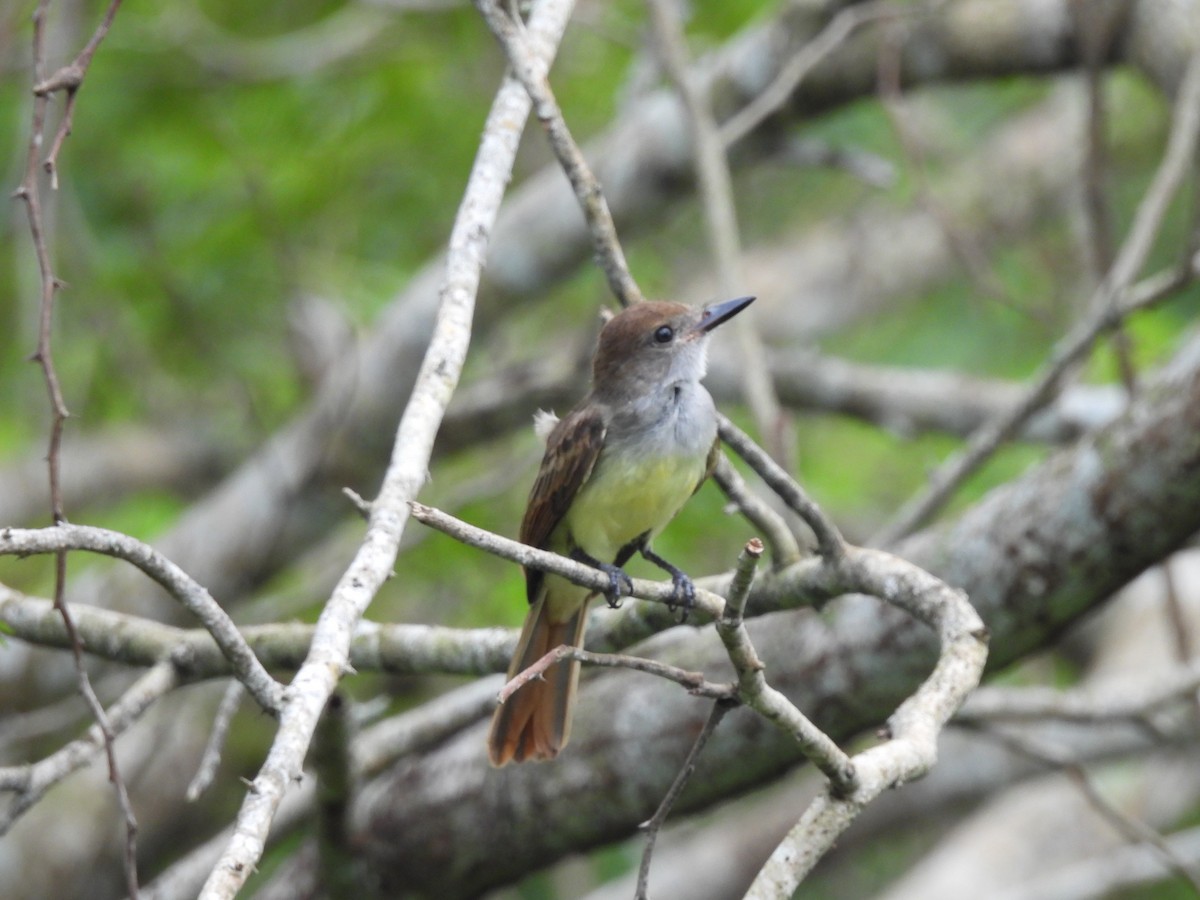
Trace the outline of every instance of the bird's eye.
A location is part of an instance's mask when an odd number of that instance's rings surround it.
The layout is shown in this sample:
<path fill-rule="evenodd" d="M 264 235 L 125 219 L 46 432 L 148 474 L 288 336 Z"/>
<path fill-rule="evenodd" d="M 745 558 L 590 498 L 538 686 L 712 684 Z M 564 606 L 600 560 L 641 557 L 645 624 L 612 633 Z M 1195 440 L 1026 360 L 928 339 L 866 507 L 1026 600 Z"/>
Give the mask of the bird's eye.
<path fill-rule="evenodd" d="M 661 325 L 654 333 L 654 340 L 660 344 L 665 344 L 670 342 L 674 336 L 674 330 L 668 325 Z"/>

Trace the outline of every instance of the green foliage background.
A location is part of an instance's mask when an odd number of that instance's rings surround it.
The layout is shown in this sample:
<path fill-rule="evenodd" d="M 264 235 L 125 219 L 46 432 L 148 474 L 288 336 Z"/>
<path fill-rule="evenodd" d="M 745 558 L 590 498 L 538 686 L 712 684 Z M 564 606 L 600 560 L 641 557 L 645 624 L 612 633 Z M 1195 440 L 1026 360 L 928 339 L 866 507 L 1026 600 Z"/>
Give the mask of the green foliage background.
<path fill-rule="evenodd" d="M 305 404 L 309 392 L 286 342 L 289 303 L 303 295 L 324 296 L 362 330 L 445 242 L 502 65 L 497 49 L 469 4 L 412 15 L 335 2 L 260 4 L 208 0 L 193 4 L 126 4 L 87 78 L 52 203 L 52 256 L 66 287 L 58 296 L 54 351 L 77 433 L 100 431 L 136 422 L 185 428 L 245 452 L 258 444 Z M 1023 379 L 1033 371 L 1078 309 L 1076 237 L 1069 222 L 1047 221 L 992 260 L 992 272 L 1020 305 L 1016 310 L 987 301 L 965 274 L 823 343 L 821 349 L 855 359 Z M 882 108 L 869 99 L 805 126 L 803 134 L 879 154 L 899 163 L 897 184 L 881 193 L 837 172 L 770 167 L 738 175 L 738 197 L 746 244 L 844 217 L 868 201 L 900 208 L 917 200 L 919 186 Z M 921 484 L 928 468 L 956 445 L 942 436 L 902 437 L 844 418 L 799 415 L 797 467 L 812 494 L 858 535 L 867 532 Z M 474 625 L 519 622 L 525 606 L 516 568 L 427 534 L 369 613 L 373 619 Z M 44 451 L 48 414 L 40 372 L 27 359 L 36 342 L 39 283 L 23 207 L 13 203 L 0 235 L 0 464 Z M 585 3 L 554 68 L 553 83 L 577 136 L 597 133 L 617 113 L 643 44 L 641 2 Z M 1050 87 L 1041 79 L 926 90 L 941 129 L 924 177 L 933 185 L 948 166 L 980 145 L 1003 118 L 1043 98 Z M 1108 82 L 1119 224 L 1127 224 L 1161 152 L 1167 109 L 1161 97 L 1132 74 L 1118 74 Z M 482 496 L 457 512 L 488 529 L 514 534 L 539 451 L 531 434 L 522 434 L 437 462 L 429 491 L 434 501 L 487 472 L 516 470 L 500 496 Z M 0 126 L 6 136 L 5 181 L 10 191 L 20 181 L 29 129 L 28 0 L 0 12 Z M 635 274 L 651 294 L 666 295 L 709 257 L 696 206 L 688 202 L 628 249 Z M 724 566 L 748 533 L 746 524 L 723 516 L 720 495 L 709 486 L 660 540 L 659 551 L 698 572 Z M 606 291 L 595 272 L 576 276 L 504 324 L 532 352 L 587 330 Z M 152 490 L 103 508 L 67 511 L 74 520 L 114 527 L 149 540 L 167 528 L 207 483 L 178 494 Z M 348 18 L 376 23 L 359 50 L 310 69 L 276 64 L 296 33 L 343 25 Z M 711 48 L 771 7 L 741 3 L 697 3 L 688 29 L 694 51 Z M 1133 329 L 1138 362 L 1147 365 L 1171 350 L 1194 295 L 1137 319 Z M 968 487 L 963 503 L 1041 457 L 1045 449 L 1016 446 L 1004 452 Z M 305 572 L 283 572 L 263 594 L 294 597 L 292 615 L 312 619 L 325 597 L 305 594 Z M 41 561 L 2 561 L 0 580 L 37 594 L 49 592 L 49 567 Z M 401 698 L 428 689 L 424 681 L 359 677 L 350 684 L 363 697 L 388 688 Z M 1174 260 L 1189 209 L 1181 203 L 1155 254 L 1156 267 Z M 527 132 L 517 180 L 549 161 L 535 124 Z M 102 3 L 84 2 L 71 48 L 60 48 L 52 62 L 63 62 L 102 14 Z M 487 374 L 489 334 L 477 334 L 470 374 Z M 1104 351 L 1089 365 L 1089 378 L 1113 380 L 1113 358 Z M 234 769 L 254 758 L 261 738 L 248 728 Z M 361 527 L 348 514 L 346 540 Z"/>

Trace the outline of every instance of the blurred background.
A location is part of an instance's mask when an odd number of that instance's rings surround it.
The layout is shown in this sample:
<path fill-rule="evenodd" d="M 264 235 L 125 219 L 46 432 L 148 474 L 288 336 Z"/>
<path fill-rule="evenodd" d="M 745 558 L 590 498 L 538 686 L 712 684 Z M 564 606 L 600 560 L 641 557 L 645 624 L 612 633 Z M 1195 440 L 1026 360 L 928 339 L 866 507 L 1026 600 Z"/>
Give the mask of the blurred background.
<path fill-rule="evenodd" d="M 381 375 L 419 364 L 421 341 L 371 348 L 429 317 L 429 308 L 404 301 L 438 266 L 504 59 L 473 6 L 458 0 L 125 4 L 89 70 L 59 163 L 58 191 L 45 193 L 47 243 L 63 286 L 57 298 L 52 347 L 69 411 L 62 466 L 67 517 L 159 543 L 242 623 L 313 622 L 357 545 L 363 525 L 340 488 L 373 496 L 408 388 Z M 760 295 L 751 315 L 784 411 L 768 435 L 742 402 L 738 341 L 715 339 L 709 385 L 723 410 L 773 448 L 853 541 L 868 542 L 985 415 L 1010 403 L 1086 308 L 1164 154 L 1182 50 L 1131 50 L 1122 18 L 1092 71 L 1078 51 L 955 64 L 926 77 L 893 71 L 927 15 L 946 25 L 983 4 L 941 3 L 931 13 L 900 0 L 880 9 L 870 82 L 793 101 L 732 153 L 742 252 L 740 292 Z M 553 232 L 575 213 L 535 120 L 527 129 L 513 182 L 510 230 L 494 242 L 466 373 L 421 498 L 485 528 L 514 537 L 541 451 L 529 425 L 539 406 L 565 411 L 583 392 L 600 309 L 614 303 L 585 243 Z M 965 884 L 987 896 L 1068 896 L 1021 887 L 1107 853 L 1124 841 L 1068 784 L 1045 836 L 1028 830 L 1051 815 L 1025 806 L 1048 800 L 1043 767 L 990 760 L 994 744 L 960 731 L 944 754 L 951 785 L 918 816 L 882 805 L 817 875 L 804 897 L 950 897 Z M 242 705 L 213 788 L 199 803 L 182 802 L 223 688 L 206 682 L 172 694 L 127 738 L 145 882 L 228 824 L 275 731 L 250 703 Z M 38 340 L 40 277 L 23 205 L 13 201 L 0 224 L 0 525 L 35 527 L 51 521 L 45 462 L 50 416 L 41 370 L 29 360 Z M 580 0 L 551 77 L 572 132 L 615 172 L 642 148 L 610 140 L 648 99 L 666 92 L 641 0 Z M 122 896 L 120 826 L 97 765 L 63 782 L 0 839 L 0 883 L 11 898 Z M 1126 344 L 1100 343 L 1047 417 L 994 455 L 949 504 L 960 511 L 1123 408 L 1122 367 L 1151 372 L 1192 332 L 1198 288 L 1191 284 L 1128 324 Z M 723 298 L 686 157 L 656 133 L 659 168 L 629 166 L 653 188 L 637 203 L 641 182 L 608 182 L 632 271 L 648 296 L 702 303 Z M 397 573 L 368 611 L 370 620 L 476 627 L 519 624 L 526 608 L 519 568 L 409 524 Z M 1164 624 L 1155 581 L 1003 677 L 1013 683 L 1065 684 L 1170 658 L 1200 600 L 1200 580 L 1177 578 L 1183 621 Z M 0 648 L 0 762 L 9 767 L 45 757 L 89 724 L 66 654 L 9 638 Z M 1096 774 L 1112 801 L 1162 829 L 1186 827 L 1200 814 L 1194 748 L 1127 749 Z M 6 194 L 23 179 L 31 125 L 31 1 L 0 6 L 0 126 Z M 680 886 L 721 824 L 761 825 L 746 862 L 761 858 L 798 812 L 812 775 L 802 769 L 768 790 L 681 825 L 664 845 L 681 853 Z M 656 543 L 657 551 L 697 576 L 725 570 L 751 530 L 708 485 Z M 700 72 L 782 16 L 829 12 L 827 3 L 689 3 L 686 40 Z M 187 616 L 124 566 L 74 553 L 67 598 L 184 626 Z M 575 897 L 637 866 L 637 839 L 531 877 L 502 897 Z M 344 682 L 364 721 L 414 707 L 465 679 L 361 671 Z M 51 68 L 71 59 L 102 17 L 104 3 L 69 0 L 51 5 L 46 35 Z M 1145 273 L 1175 264 L 1190 244 L 1196 210 L 1192 175 L 1158 230 Z M 0 559 L 0 586 L 19 595 L 53 596 L 53 558 Z M 207 514 L 218 503 L 255 535 L 241 555 L 227 550 Z M 140 670 L 90 661 L 101 699 L 116 700 Z M 1077 896 L 1191 897 L 1179 878 L 1121 892 Z M 989 35 L 1015 26 L 1000 12 L 965 25 Z M 298 828 L 271 850 L 261 878 L 301 840 Z M 663 897 L 741 896 L 713 881 L 709 895 L 684 886 Z M 270 502 L 246 486 L 257 480 L 288 482 Z M 982 829 L 1001 820 L 1009 851 L 989 859 L 1000 839 Z M 1130 3 L 1152 17 L 1173 4 Z M 928 380 L 908 393 L 898 371 Z M 1076 843 L 1060 831 L 1085 819 Z"/>

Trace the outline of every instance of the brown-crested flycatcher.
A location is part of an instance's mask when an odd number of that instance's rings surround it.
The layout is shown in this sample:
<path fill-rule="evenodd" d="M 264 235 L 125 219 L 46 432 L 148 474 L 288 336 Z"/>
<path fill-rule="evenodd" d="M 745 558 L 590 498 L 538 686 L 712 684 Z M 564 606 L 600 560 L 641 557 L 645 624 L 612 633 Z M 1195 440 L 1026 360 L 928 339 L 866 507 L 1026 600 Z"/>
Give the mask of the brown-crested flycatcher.
<path fill-rule="evenodd" d="M 613 607 L 633 587 L 621 567 L 636 552 L 671 574 L 678 601 L 687 607 L 695 598 L 689 577 L 650 550 L 650 542 L 673 518 L 710 473 L 717 457 L 717 422 L 713 400 L 700 382 L 705 372 L 709 332 L 748 306 L 754 297 L 744 297 L 697 309 L 671 302 L 641 302 L 615 315 L 602 329 L 594 359 L 591 391 L 571 413 L 553 425 L 520 529 L 521 542 L 575 558 L 609 574 L 607 597 Z M 568 740 L 580 663 L 572 660 L 550 666 L 543 679 L 528 682 L 495 711 L 488 743 L 491 763 L 554 758 Z M 529 611 L 508 673 L 510 679 L 559 645 L 581 645 L 591 591 L 551 574 L 525 569 Z"/>

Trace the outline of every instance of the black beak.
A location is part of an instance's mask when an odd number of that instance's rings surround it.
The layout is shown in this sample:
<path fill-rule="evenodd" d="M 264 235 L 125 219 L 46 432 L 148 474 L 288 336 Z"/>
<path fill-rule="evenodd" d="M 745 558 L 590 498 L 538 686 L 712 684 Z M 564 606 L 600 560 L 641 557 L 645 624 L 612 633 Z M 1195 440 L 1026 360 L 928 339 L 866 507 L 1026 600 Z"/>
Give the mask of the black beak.
<path fill-rule="evenodd" d="M 755 300 L 755 296 L 746 296 L 712 304 L 703 310 L 700 320 L 694 327 L 696 332 L 706 333 L 738 314 Z"/>

